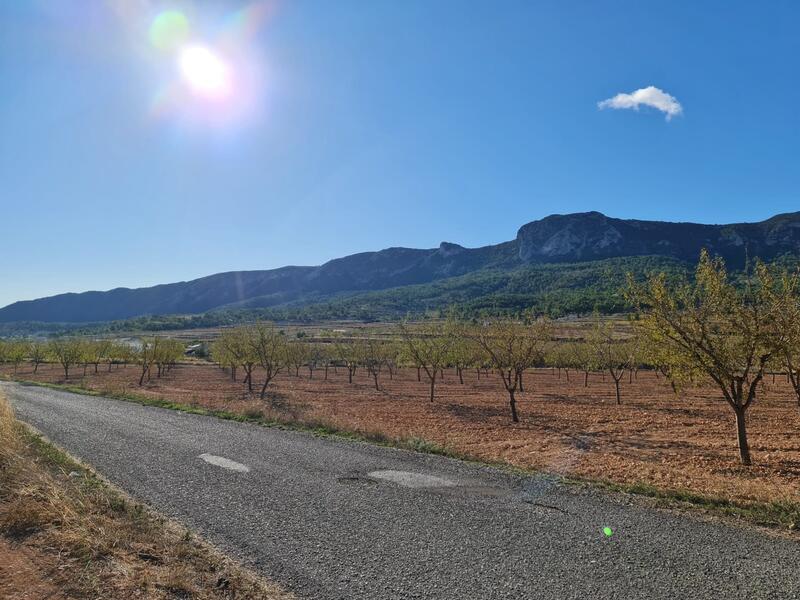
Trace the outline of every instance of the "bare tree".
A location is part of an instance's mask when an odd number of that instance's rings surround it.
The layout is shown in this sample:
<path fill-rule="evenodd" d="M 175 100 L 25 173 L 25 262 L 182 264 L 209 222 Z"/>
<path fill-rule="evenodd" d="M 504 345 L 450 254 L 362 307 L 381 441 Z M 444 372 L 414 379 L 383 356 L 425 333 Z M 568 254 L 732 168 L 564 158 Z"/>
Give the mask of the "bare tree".
<path fill-rule="evenodd" d="M 286 347 L 287 367 L 290 366 L 294 368 L 294 376 L 299 377 L 299 369 L 306 365 L 310 356 L 309 352 L 310 348 L 309 344 L 299 341 L 286 341 Z"/>
<path fill-rule="evenodd" d="M 69 379 L 69 372 L 70 368 L 80 362 L 82 355 L 82 348 L 79 340 L 68 338 L 59 338 L 52 340 L 49 344 L 49 351 L 51 355 L 55 357 L 62 367 L 65 374 L 65 379 Z"/>
<path fill-rule="evenodd" d="M 427 322 L 413 327 L 407 323 L 399 323 L 400 334 L 408 354 L 412 361 L 420 368 L 424 370 L 429 379 L 430 389 L 430 401 L 434 402 L 437 373 L 447 365 L 450 349 L 454 341 L 453 337 L 447 334 L 444 326 L 438 322 Z"/>
<path fill-rule="evenodd" d="M 43 363 L 47 360 L 47 347 L 42 343 L 38 341 L 31 341 L 29 348 L 29 357 L 31 362 L 34 366 L 34 375 L 38 372 L 39 365 Z"/>
<path fill-rule="evenodd" d="M 357 352 L 359 356 L 359 361 L 373 378 L 375 389 L 380 391 L 379 381 L 379 377 L 388 360 L 388 355 L 386 343 L 380 340 L 373 338 L 368 338 L 358 342 L 356 346 Z"/>
<path fill-rule="evenodd" d="M 594 357 L 594 362 L 600 369 L 608 372 L 614 381 L 617 405 L 621 405 L 620 383 L 622 378 L 627 370 L 632 369 L 636 359 L 635 344 L 634 340 L 624 340 L 614 335 L 613 323 L 597 318 L 592 331 L 587 340 L 588 345 Z"/>
<path fill-rule="evenodd" d="M 259 323 L 254 326 L 254 333 L 252 341 L 254 354 L 258 359 L 258 363 L 264 371 L 264 382 L 260 394 L 261 400 L 265 398 L 268 385 L 287 366 L 286 347 L 286 339 L 271 324 Z"/>
<path fill-rule="evenodd" d="M 360 358 L 357 346 L 353 340 L 348 340 L 339 338 L 334 341 L 334 350 L 337 361 L 345 365 L 348 371 L 348 382 L 352 385 L 354 376 L 358 367 Z"/>
<path fill-rule="evenodd" d="M 500 376 L 509 397 L 509 404 L 513 423 L 519 421 L 516 405 L 516 393 L 520 385 L 522 373 L 542 361 L 551 337 L 551 326 L 547 320 L 541 319 L 529 325 L 511 320 L 494 320 L 483 324 L 474 331 L 473 337 L 483 350 Z"/>

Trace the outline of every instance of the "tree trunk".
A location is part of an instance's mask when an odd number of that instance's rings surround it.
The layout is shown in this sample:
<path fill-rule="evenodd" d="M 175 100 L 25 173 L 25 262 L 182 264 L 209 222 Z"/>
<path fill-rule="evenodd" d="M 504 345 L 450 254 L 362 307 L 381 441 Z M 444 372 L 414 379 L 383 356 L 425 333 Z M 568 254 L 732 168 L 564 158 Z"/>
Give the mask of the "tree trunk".
<path fill-rule="evenodd" d="M 733 408 L 736 416 L 737 436 L 737 440 L 741 463 L 748 466 L 752 464 L 747 436 L 745 418 L 745 409 L 740 407 Z"/>
<path fill-rule="evenodd" d="M 524 393 L 523 378 L 523 372 L 520 372 L 518 375 L 519 391 Z"/>
<path fill-rule="evenodd" d="M 260 394 L 260 399 L 263 400 L 265 399 L 266 391 L 269 381 L 269 379 L 266 379 L 261 389 Z"/>
<path fill-rule="evenodd" d="M 588 375 L 589 375 L 588 371 L 585 371 L 584 374 L 585 374 L 584 381 L 584 387 L 588 387 Z"/>
<path fill-rule="evenodd" d="M 462 385 L 464 384 L 463 375 L 463 369 L 459 368 L 457 369 L 460 383 Z"/>
<path fill-rule="evenodd" d="M 326 380 L 327 382 L 328 376 L 328 372 L 329 368 L 328 365 L 325 365 L 325 369 L 324 380 Z"/>
<path fill-rule="evenodd" d="M 34 374 L 36 374 L 38 370 L 39 363 L 35 363 L 34 368 Z"/>
<path fill-rule="evenodd" d="M 518 414 L 516 409 L 515 392 L 512 388 L 509 391 L 509 402 L 511 410 L 512 418 L 513 423 L 519 422 Z"/>
<path fill-rule="evenodd" d="M 417 367 L 417 377 L 418 381 L 421 381 L 421 372 L 420 367 Z"/>
<path fill-rule="evenodd" d="M 348 367 L 348 380 L 351 385 L 353 381 L 353 375 L 354 371 L 352 368 Z"/>
<path fill-rule="evenodd" d="M 377 373 L 373 373 L 374 384 L 375 386 L 376 391 L 380 391 L 379 385 L 378 382 L 378 375 Z"/>
<path fill-rule="evenodd" d="M 433 377 L 430 378 L 430 402 L 434 402 L 434 397 L 435 387 L 436 375 L 434 370 Z"/>
<path fill-rule="evenodd" d="M 620 379 L 617 378 L 612 375 L 614 379 L 615 384 L 616 400 L 617 405 L 621 405 L 620 390 Z"/>

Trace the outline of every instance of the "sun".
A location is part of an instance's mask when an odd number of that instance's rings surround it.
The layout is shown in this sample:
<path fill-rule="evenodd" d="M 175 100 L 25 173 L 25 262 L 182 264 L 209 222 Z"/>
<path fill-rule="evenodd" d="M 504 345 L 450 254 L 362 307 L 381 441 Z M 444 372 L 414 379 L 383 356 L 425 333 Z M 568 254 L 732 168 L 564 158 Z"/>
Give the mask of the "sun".
<path fill-rule="evenodd" d="M 231 69 L 227 62 L 216 53 L 206 46 L 195 45 L 184 48 L 179 54 L 179 66 L 182 77 L 193 93 L 201 97 L 212 100 L 223 100 L 230 96 L 233 90 Z"/>

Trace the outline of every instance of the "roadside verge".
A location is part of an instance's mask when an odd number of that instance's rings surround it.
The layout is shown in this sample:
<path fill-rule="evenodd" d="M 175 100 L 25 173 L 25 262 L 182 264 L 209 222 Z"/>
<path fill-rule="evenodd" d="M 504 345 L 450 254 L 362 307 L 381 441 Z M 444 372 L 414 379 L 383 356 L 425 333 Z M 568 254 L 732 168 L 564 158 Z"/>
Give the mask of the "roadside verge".
<path fill-rule="evenodd" d="M 7 598 L 47 597 L 56 599 L 123 598 L 173 599 L 190 598 L 199 600 L 236 599 L 284 600 L 294 597 L 236 563 L 189 531 L 130 498 L 15 419 L 7 401 L 0 396 L 0 596 Z"/>

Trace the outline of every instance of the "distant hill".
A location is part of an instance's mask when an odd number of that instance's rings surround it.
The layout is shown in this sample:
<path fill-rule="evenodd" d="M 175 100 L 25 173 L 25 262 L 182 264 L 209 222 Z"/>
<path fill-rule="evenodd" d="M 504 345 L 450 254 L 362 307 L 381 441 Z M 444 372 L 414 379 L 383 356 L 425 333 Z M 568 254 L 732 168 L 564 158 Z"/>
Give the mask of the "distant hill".
<path fill-rule="evenodd" d="M 573 264 L 566 272 L 574 272 L 578 263 L 633 257 L 660 257 L 674 261 L 695 262 L 702 247 L 723 257 L 731 266 L 741 266 L 747 257 L 770 261 L 786 255 L 800 256 L 800 213 L 783 214 L 758 223 L 714 225 L 614 219 L 597 212 L 554 215 L 521 226 L 514 241 L 473 249 L 446 242 L 433 249 L 392 248 L 339 258 L 318 266 L 290 266 L 269 270 L 220 273 L 195 280 L 136 289 L 120 288 L 104 292 L 69 293 L 30 301 L 16 302 L 0 310 L 0 323 L 31 321 L 50 323 L 82 323 L 119 320 L 148 315 L 189 315 L 223 310 L 291 307 L 296 313 L 299 307 L 314 305 L 343 306 L 362 297 L 392 305 L 394 312 L 420 305 L 419 294 L 434 293 L 455 295 L 460 303 L 481 304 L 481 298 L 489 293 L 486 282 L 500 280 L 512 288 L 502 293 L 513 295 L 514 282 L 536 280 L 542 276 L 559 279 L 558 263 Z M 555 294 L 560 288 L 549 283 L 546 293 Z M 529 286 L 522 296 L 539 293 Z M 584 272 L 605 272 L 590 267 Z M 613 261 L 602 268 L 615 267 Z M 409 306 L 402 306 L 405 296 Z"/>

